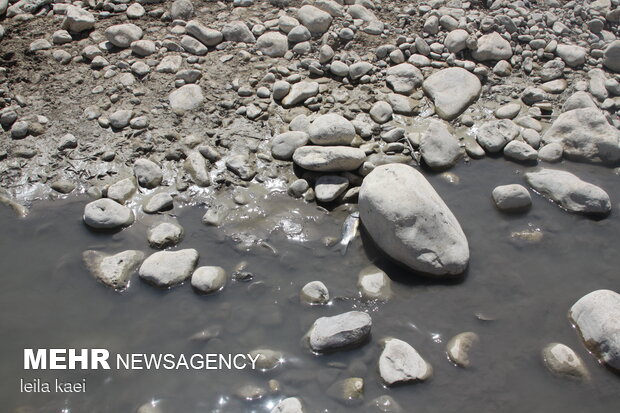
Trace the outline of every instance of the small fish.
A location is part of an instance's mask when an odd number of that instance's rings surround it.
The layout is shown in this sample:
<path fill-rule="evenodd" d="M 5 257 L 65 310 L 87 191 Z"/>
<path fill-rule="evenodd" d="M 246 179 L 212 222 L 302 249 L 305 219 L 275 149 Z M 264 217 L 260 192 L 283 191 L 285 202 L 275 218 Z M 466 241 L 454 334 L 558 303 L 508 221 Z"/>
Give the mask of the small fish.
<path fill-rule="evenodd" d="M 352 213 L 345 219 L 342 230 L 342 237 L 338 244 L 333 248 L 340 251 L 343 256 L 346 254 L 349 245 L 356 235 L 359 225 L 359 212 L 356 211 Z"/>

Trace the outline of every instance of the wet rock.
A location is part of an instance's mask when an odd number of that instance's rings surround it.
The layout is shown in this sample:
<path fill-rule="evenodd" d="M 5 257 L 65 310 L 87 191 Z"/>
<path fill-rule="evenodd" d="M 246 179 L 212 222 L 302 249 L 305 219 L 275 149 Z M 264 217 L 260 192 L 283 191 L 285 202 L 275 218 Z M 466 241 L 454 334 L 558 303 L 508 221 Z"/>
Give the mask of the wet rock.
<path fill-rule="evenodd" d="M 309 82 L 304 81 L 293 84 L 288 94 L 283 98 L 281 103 L 284 107 L 288 107 L 296 105 L 303 102 L 307 99 L 317 95 L 319 91 L 319 84 L 316 82 Z"/>
<path fill-rule="evenodd" d="M 419 354 L 414 348 L 404 341 L 394 338 L 387 338 L 382 341 L 383 350 L 379 358 L 379 373 L 382 380 L 388 387 L 396 384 L 423 381 L 429 378 L 432 374 L 432 368 Z"/>
<path fill-rule="evenodd" d="M 522 141 L 514 140 L 507 143 L 503 150 L 503 153 L 506 158 L 512 160 L 519 162 L 532 162 L 537 160 L 538 156 L 538 152 L 527 143 Z"/>
<path fill-rule="evenodd" d="M 528 190 L 521 185 L 515 184 L 497 186 L 492 192 L 492 197 L 495 204 L 499 210 L 510 212 L 522 211 L 528 209 L 531 205 L 531 197 Z"/>
<path fill-rule="evenodd" d="M 542 358 L 545 365 L 552 373 L 558 376 L 577 379 L 587 379 L 590 377 L 587 369 L 581 358 L 569 347 L 563 344 L 557 343 L 551 343 L 542 350 Z"/>
<path fill-rule="evenodd" d="M 330 14 L 323 11 L 316 7 L 309 5 L 304 5 L 298 10 L 297 17 L 300 23 L 308 28 L 311 33 L 318 35 L 322 34 L 329 30 L 332 20 L 332 18 Z"/>
<path fill-rule="evenodd" d="M 173 200 L 172 196 L 168 193 L 158 193 L 149 198 L 142 208 L 144 212 L 149 214 L 161 212 L 172 209 L 173 207 Z"/>
<path fill-rule="evenodd" d="M 463 112 L 474 102 L 478 99 L 481 91 L 481 84 L 478 78 L 466 70 L 458 67 L 440 70 L 427 78 L 422 85 L 424 91 L 433 101 L 435 105 L 435 110 L 439 117 L 445 120 L 453 120 Z"/>
<path fill-rule="evenodd" d="M 264 371 L 272 370 L 276 368 L 282 363 L 283 359 L 283 353 L 269 349 L 256 349 L 248 353 L 254 358 L 258 356 L 256 360 L 256 367 L 261 370 Z"/>
<path fill-rule="evenodd" d="M 16 213 L 18 217 L 23 218 L 28 214 L 28 208 L 23 205 L 15 200 L 4 190 L 0 188 L 0 204 L 8 207 Z"/>
<path fill-rule="evenodd" d="M 507 60 L 512 57 L 512 48 L 509 42 L 496 32 L 493 32 L 489 34 L 481 36 L 478 40 L 477 45 L 477 49 L 472 52 L 472 57 L 478 61 L 494 61 Z"/>
<path fill-rule="evenodd" d="M 115 229 L 130 225 L 134 222 L 134 214 L 130 209 L 110 199 L 105 198 L 93 201 L 87 204 L 84 209 L 83 220 L 86 225 L 95 229 Z"/>
<path fill-rule="evenodd" d="M 372 322 L 371 318 L 367 313 L 356 311 L 352 311 L 330 317 L 322 317 L 316 320 L 307 335 L 310 347 L 313 351 L 322 353 L 348 349 L 362 345 L 369 338 Z"/>
<path fill-rule="evenodd" d="M 150 189 L 159 186 L 161 183 L 163 178 L 163 174 L 159 166 L 155 163 L 147 159 L 141 159 L 135 160 L 134 167 L 134 173 L 136 177 L 138 184 L 142 187 Z"/>
<path fill-rule="evenodd" d="M 317 179 L 315 186 L 315 191 L 316 199 L 320 202 L 331 202 L 337 199 L 341 194 L 345 192 L 349 185 L 349 180 L 345 177 L 333 175 L 323 175 Z"/>
<path fill-rule="evenodd" d="M 218 291 L 224 288 L 227 279 L 225 270 L 223 268 L 216 266 L 203 266 L 196 269 L 192 274 L 191 283 L 192 287 L 202 293 L 208 294 Z"/>
<path fill-rule="evenodd" d="M 620 40 L 615 40 L 609 44 L 605 50 L 604 55 L 603 62 L 604 66 L 613 71 L 619 74 L 620 70 Z"/>
<path fill-rule="evenodd" d="M 335 114 L 327 114 L 317 117 L 310 125 L 308 132 L 309 138 L 311 142 L 317 145 L 350 145 L 356 134 L 355 129 L 352 123 L 341 115 Z"/>
<path fill-rule="evenodd" d="M 397 93 L 409 95 L 415 91 L 415 89 L 419 88 L 423 81 L 424 77 L 419 69 L 413 65 L 408 63 L 401 63 L 388 69 L 386 73 L 386 82 L 389 87 Z"/>
<path fill-rule="evenodd" d="M 271 57 L 283 57 L 287 53 L 288 49 L 288 41 L 287 36 L 281 34 L 276 32 L 266 32 L 257 39 L 256 45 L 257 49 L 261 51 L 264 54 Z"/>
<path fill-rule="evenodd" d="M 210 185 L 211 181 L 209 171 L 207 167 L 205 159 L 201 153 L 197 151 L 192 151 L 187 157 L 184 163 L 184 167 L 192 179 L 195 184 L 201 187 L 206 187 Z"/>
<path fill-rule="evenodd" d="M 487 152 L 496 153 L 502 150 L 505 146 L 519 135 L 519 127 L 513 122 L 507 119 L 501 119 L 503 120 L 490 121 L 483 124 L 479 129 L 476 137 L 478 142 Z"/>
<path fill-rule="evenodd" d="M 212 47 L 216 46 L 223 41 L 223 35 L 220 31 L 212 29 L 206 27 L 197 20 L 192 20 L 187 23 L 185 28 L 187 33 L 194 37 L 206 46 Z"/>
<path fill-rule="evenodd" d="M 300 399 L 294 397 L 290 397 L 280 401 L 271 411 L 271 413 L 304 413 L 303 407 Z"/>
<path fill-rule="evenodd" d="M 369 402 L 366 406 L 366 411 L 370 412 L 383 413 L 403 413 L 404 410 L 398 403 L 395 399 L 388 395 L 383 395 L 376 398 Z"/>
<path fill-rule="evenodd" d="M 308 143 L 309 137 L 307 133 L 299 131 L 290 131 L 274 136 L 271 142 L 271 150 L 272 156 L 276 159 L 288 161 L 292 159 L 293 154 L 297 148 L 304 146 Z"/>
<path fill-rule="evenodd" d="M 608 123 L 606 117 L 600 110 L 593 108 L 582 108 L 568 111 L 560 115 L 542 137 L 544 143 L 550 143 L 557 142 L 562 144 L 564 154 L 567 158 L 579 161 L 587 162 L 613 164 L 620 161 L 620 132 Z"/>
<path fill-rule="evenodd" d="M 219 206 L 211 206 L 206 212 L 202 218 L 202 222 L 206 225 L 213 226 L 220 226 L 224 221 L 228 213 L 225 207 Z"/>
<path fill-rule="evenodd" d="M 339 380 L 327 389 L 327 394 L 334 399 L 346 405 L 354 405 L 362 402 L 364 394 L 364 381 L 362 378 L 352 377 L 343 380 Z"/>
<path fill-rule="evenodd" d="M 457 220 L 447 206 L 421 173 L 409 166 L 401 164 L 388 164 L 376 168 L 364 179 L 359 196 L 360 217 L 367 231 L 379 248 L 390 257 L 415 271 L 436 276 L 453 276 L 463 273 L 469 262 L 469 249 L 467 240 Z"/>
<path fill-rule="evenodd" d="M 245 23 L 241 21 L 234 21 L 225 25 L 222 31 L 225 40 L 235 42 L 254 43 L 256 40 L 254 36 Z"/>
<path fill-rule="evenodd" d="M 184 281 L 189 278 L 197 263 L 199 256 L 197 251 L 193 249 L 184 249 L 176 251 L 164 251 L 156 252 L 149 256 L 142 264 L 139 270 L 139 274 L 141 278 L 159 287 L 166 288 L 171 287 Z"/>
<path fill-rule="evenodd" d="M 268 392 L 263 388 L 252 384 L 248 384 L 240 387 L 234 392 L 235 396 L 241 399 L 249 402 L 259 400 L 263 398 Z"/>
<path fill-rule="evenodd" d="M 314 305 L 321 305 L 325 304 L 329 302 L 329 293 L 327 287 L 320 281 L 313 281 L 308 283 L 301 289 L 300 294 L 300 301 L 307 304 Z"/>
<path fill-rule="evenodd" d="M 421 138 L 419 146 L 421 155 L 426 164 L 431 168 L 435 170 L 442 170 L 450 168 L 456 164 L 463 154 L 462 150 L 457 139 L 452 135 L 443 121 L 432 120 L 427 129 Z"/>
<path fill-rule="evenodd" d="M 567 65 L 574 68 L 575 67 L 583 65 L 585 62 L 587 54 L 586 49 L 579 46 L 571 45 L 559 44 L 556 49 L 557 56 L 561 58 Z"/>
<path fill-rule="evenodd" d="M 391 281 L 385 272 L 372 265 L 361 270 L 358 276 L 358 288 L 361 294 L 362 298 L 369 300 L 387 300 L 392 297 Z"/>
<path fill-rule="evenodd" d="M 446 349 L 449 359 L 455 364 L 460 367 L 469 367 L 470 363 L 470 353 L 471 349 L 479 340 L 478 334 L 471 332 L 464 332 L 453 337 L 447 344 Z"/>
<path fill-rule="evenodd" d="M 620 370 L 620 294 L 610 290 L 597 290 L 586 295 L 577 301 L 570 309 L 569 316 L 578 330 L 585 345 L 599 360 L 615 370 Z"/>
<path fill-rule="evenodd" d="M 150 246 L 156 248 L 164 248 L 178 244 L 184 235 L 184 229 L 178 224 L 170 222 L 164 222 L 148 228 L 147 237 Z"/>
<path fill-rule="evenodd" d="M 75 33 L 79 33 L 93 28 L 95 24 L 95 19 L 93 15 L 89 12 L 79 7 L 71 5 L 67 5 L 65 17 L 61 26 L 65 29 Z"/>
<path fill-rule="evenodd" d="M 366 154 L 361 149 L 341 146 L 304 146 L 294 151 L 293 158 L 294 162 L 301 167 L 310 171 L 325 172 L 332 172 L 349 171 L 357 169 L 363 163 L 366 158 Z"/>
<path fill-rule="evenodd" d="M 169 94 L 169 103 L 172 110 L 181 112 L 184 111 L 188 111 L 196 109 L 202 106 L 204 99 L 200 85 L 190 84 L 189 85 L 185 85 Z"/>
<path fill-rule="evenodd" d="M 119 290 L 124 289 L 128 286 L 130 278 L 135 272 L 144 258 L 144 253 L 136 250 L 128 250 L 112 255 L 97 251 L 91 250 L 83 251 L 82 257 L 85 264 L 94 277 L 106 285 Z"/>
<path fill-rule="evenodd" d="M 564 171 L 544 168 L 536 172 L 530 172 L 525 174 L 526 180 L 531 187 L 542 195 L 556 202 L 563 208 L 570 212 L 588 215 L 607 215 L 611 210 L 611 204 L 608 194 L 602 189 L 597 186 L 586 182 L 571 173 Z"/>
<path fill-rule="evenodd" d="M 110 26 L 105 31 L 105 35 L 108 41 L 114 45 L 120 48 L 125 48 L 129 47 L 132 42 L 142 39 L 143 32 L 141 28 L 134 24 L 130 23 L 126 23 Z"/>

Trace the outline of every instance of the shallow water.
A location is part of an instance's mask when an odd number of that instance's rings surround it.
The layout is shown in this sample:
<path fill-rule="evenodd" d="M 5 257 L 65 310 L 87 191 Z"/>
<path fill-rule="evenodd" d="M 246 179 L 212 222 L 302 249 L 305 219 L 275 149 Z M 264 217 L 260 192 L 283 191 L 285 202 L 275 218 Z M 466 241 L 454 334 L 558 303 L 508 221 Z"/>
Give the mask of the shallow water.
<path fill-rule="evenodd" d="M 212 228 L 200 223 L 204 209 L 198 206 L 173 209 L 186 234 L 178 248 L 197 248 L 201 265 L 220 265 L 230 272 L 243 259 L 255 277 L 251 282 L 230 281 L 222 292 L 208 296 L 196 295 L 188 284 L 162 292 L 134 277 L 128 290 L 120 293 L 102 286 L 87 271 L 81 261 L 82 250 L 95 249 L 112 252 L 135 248 L 150 252 L 146 239 L 147 224 L 140 222 L 116 234 L 91 233 L 80 219 L 87 198 L 37 203 L 26 220 L 17 220 L 7 208 L 0 209 L 2 273 L 0 296 L 0 359 L 0 403 L 7 412 L 132 412 L 147 401 L 158 401 L 162 412 L 265 412 L 282 397 L 300 396 L 310 412 L 366 411 L 358 406 L 346 406 L 326 395 L 326 389 L 339 379 L 356 376 L 365 378 L 365 403 L 382 394 L 392 395 L 407 412 L 520 411 L 607 412 L 620 410 L 620 377 L 599 365 L 586 351 L 566 316 L 571 305 L 583 295 L 601 287 L 620 291 L 618 242 L 620 188 L 617 175 L 603 167 L 574 164 L 558 165 L 607 190 L 614 204 L 611 216 L 598 221 L 567 213 L 535 193 L 530 212 L 513 216 L 497 212 L 489 196 L 495 185 L 524 182 L 522 172 L 528 169 L 501 159 L 487 159 L 457 166 L 451 171 L 461 178 L 458 185 L 447 182 L 438 173 L 426 175 L 460 221 L 470 243 L 471 265 L 462 282 L 439 283 L 414 276 L 381 258 L 366 236 L 357 237 L 344 257 L 323 244 L 321 237 L 339 237 L 346 211 L 336 211 L 330 215 L 282 195 L 270 194 L 266 217 L 259 222 L 249 221 L 242 227 L 285 228 L 271 232 L 267 240 L 278 252 L 259 247 L 245 251 L 237 248 L 229 235 L 239 228 Z M 260 347 L 284 351 L 285 364 L 272 372 L 232 371 L 66 371 L 30 372 L 22 370 L 23 348 L 107 348 L 112 353 L 244 353 Z M 372 340 L 360 349 L 321 356 L 312 355 L 302 347 L 300 339 L 317 317 L 337 314 L 354 309 L 369 311 L 373 319 Z M 428 382 L 387 389 L 381 385 L 376 366 L 380 351 L 379 339 L 390 335 L 409 342 L 434 368 L 434 375 Z M 550 341 L 570 345 L 584 360 L 593 377 L 590 383 L 574 382 L 552 376 L 542 365 L 540 350 Z M 384 269 L 393 280 L 394 298 L 386 303 L 366 303 L 357 298 L 357 272 L 372 262 Z M 87 380 L 87 394 L 68 395 L 19 393 L 19 378 Z M 453 366 L 445 355 L 445 345 L 453 335 L 470 330 L 479 334 L 480 342 L 472 351 L 472 367 L 464 369 Z M 297 297 L 302 285 L 313 280 L 322 280 L 335 298 L 329 307 L 303 307 Z M 254 402 L 242 401 L 231 394 L 243 384 L 265 386 L 272 377 L 281 383 L 281 392 Z M 543 238 L 537 244 L 511 238 L 511 232 L 540 228 Z M 193 333 L 221 325 L 220 336 L 205 343 L 187 340 Z M 300 225 L 307 230 L 298 237 Z"/>

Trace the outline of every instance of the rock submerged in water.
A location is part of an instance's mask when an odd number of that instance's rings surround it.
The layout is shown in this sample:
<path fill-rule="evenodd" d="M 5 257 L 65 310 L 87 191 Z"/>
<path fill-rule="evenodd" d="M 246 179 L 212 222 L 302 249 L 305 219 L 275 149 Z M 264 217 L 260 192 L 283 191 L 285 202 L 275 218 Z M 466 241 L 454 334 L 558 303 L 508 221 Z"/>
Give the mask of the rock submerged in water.
<path fill-rule="evenodd" d="M 375 168 L 364 180 L 360 191 L 359 202 L 360 218 L 367 231 L 379 248 L 391 258 L 417 272 L 434 276 L 454 276 L 462 274 L 467 267 L 469 260 L 469 248 L 467 239 L 459 223 L 445 203 L 422 174 L 412 167 L 401 164 L 389 164 Z"/>
<path fill-rule="evenodd" d="M 294 397 L 290 397 L 282 400 L 271 410 L 271 413 L 302 413 L 304 412 L 302 404 L 299 399 Z"/>
<path fill-rule="evenodd" d="M 430 377 L 433 371 L 431 365 L 426 362 L 412 346 L 401 340 L 394 338 L 388 338 L 382 341 L 384 347 L 379 359 L 379 371 L 381 378 L 386 385 L 391 386 L 396 384 L 423 381 Z"/>
<path fill-rule="evenodd" d="M 563 208 L 570 212 L 598 216 L 608 214 L 611 210 L 611 203 L 608 195 L 604 190 L 599 187 L 584 181 L 569 172 L 551 169 L 541 169 L 540 171 L 527 173 L 525 175 L 526 180 L 531 187 L 538 192 L 556 202 Z"/>
<path fill-rule="evenodd" d="M 470 364 L 470 359 L 469 354 L 473 345 L 479 341 L 479 338 L 477 334 L 472 332 L 465 332 L 457 335 L 449 341 L 446 347 L 446 351 L 450 360 L 459 367 L 468 367 Z"/>
<path fill-rule="evenodd" d="M 615 370 L 620 371 L 620 294 L 610 290 L 597 290 L 586 295 L 577 301 L 571 308 L 569 312 L 569 317 L 576 327 L 585 345 L 599 360 Z"/>
<path fill-rule="evenodd" d="M 356 347 L 364 343 L 368 338 L 370 334 L 372 322 L 370 315 L 364 312 L 355 311 L 345 313 L 330 317 L 322 317 L 316 320 L 309 331 L 307 335 L 310 347 L 314 351 L 322 353 L 348 349 Z"/>
<path fill-rule="evenodd" d="M 137 250 L 129 250 L 111 255 L 99 251 L 91 250 L 83 251 L 82 257 L 85 264 L 91 273 L 100 281 L 104 284 L 118 290 L 124 289 L 128 286 L 130 277 L 137 269 L 140 263 L 144 258 L 144 253 Z"/>
<path fill-rule="evenodd" d="M 323 282 L 319 281 L 313 281 L 308 283 L 301 289 L 300 294 L 300 301 L 306 304 L 315 305 L 321 305 L 329 303 L 329 292 L 327 288 Z"/>
<path fill-rule="evenodd" d="M 84 211 L 83 220 L 86 225 L 95 229 L 116 229 L 130 225 L 134 222 L 134 214 L 130 209 L 110 199 L 104 198 L 90 202 L 86 205 Z"/>
<path fill-rule="evenodd" d="M 371 265 L 361 270 L 358 276 L 358 288 L 363 299 L 370 300 L 387 300 L 392 297 L 391 281 L 385 272 L 373 265 Z"/>
<path fill-rule="evenodd" d="M 542 350 L 542 358 L 545 365 L 551 372 L 559 376 L 578 379 L 589 379 L 589 373 L 582 360 L 573 350 L 564 344 L 556 343 L 551 343 Z"/>
<path fill-rule="evenodd" d="M 141 278 L 159 287 L 168 288 L 178 284 L 189 278 L 198 261 L 199 255 L 195 249 L 185 249 L 176 251 L 162 251 L 154 253 L 147 258 L 142 264 L 139 270 L 139 274 Z"/>

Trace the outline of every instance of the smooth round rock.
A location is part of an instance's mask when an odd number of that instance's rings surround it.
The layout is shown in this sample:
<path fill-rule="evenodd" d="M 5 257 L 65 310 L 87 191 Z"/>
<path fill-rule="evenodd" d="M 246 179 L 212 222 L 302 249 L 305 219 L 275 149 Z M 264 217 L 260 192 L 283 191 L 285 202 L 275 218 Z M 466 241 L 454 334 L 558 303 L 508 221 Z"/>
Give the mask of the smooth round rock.
<path fill-rule="evenodd" d="M 203 266 L 196 269 L 192 274 L 191 283 L 192 287 L 198 291 L 206 294 L 218 291 L 224 288 L 227 279 L 225 270 L 223 268 L 216 266 Z"/>
<path fill-rule="evenodd" d="M 91 202 L 85 206 L 83 218 L 84 223 L 90 227 L 96 229 L 115 229 L 130 225 L 134 222 L 134 214 L 130 209 L 110 199 L 102 198 Z"/>
<path fill-rule="evenodd" d="M 468 367 L 470 364 L 470 353 L 471 349 L 479 340 L 478 334 L 471 332 L 464 332 L 453 337 L 448 343 L 446 347 L 446 351 L 450 360 L 459 367 Z"/>
<path fill-rule="evenodd" d="M 531 197 L 529 191 L 524 186 L 517 184 L 511 184 L 509 185 L 504 185 L 496 187 L 492 192 L 492 197 L 495 204 L 499 210 L 510 212 L 516 212 L 528 209 L 531 205 Z"/>
<path fill-rule="evenodd" d="M 301 302 L 312 305 L 321 305 L 329 303 L 329 292 L 326 286 L 320 281 L 313 281 L 308 283 L 301 289 L 300 294 L 300 298 Z"/>
<path fill-rule="evenodd" d="M 582 359 L 569 347 L 560 343 L 551 343 L 542 349 L 542 358 L 545 365 L 553 374 L 563 377 L 578 379 L 588 379 L 590 376 L 588 371 Z"/>
<path fill-rule="evenodd" d="M 176 251 L 164 251 L 156 252 L 149 256 L 142 264 L 139 270 L 139 274 L 141 278 L 161 288 L 168 288 L 179 284 L 190 277 L 198 261 L 199 255 L 195 249 L 184 249 Z"/>

